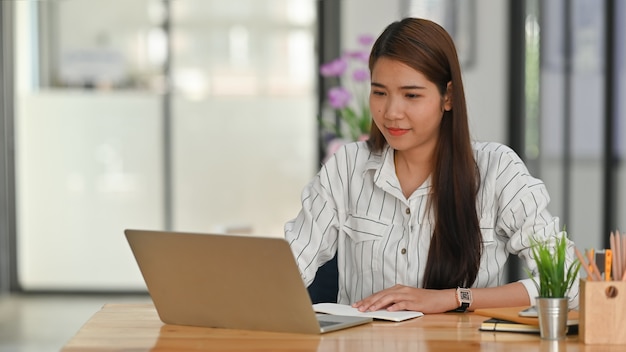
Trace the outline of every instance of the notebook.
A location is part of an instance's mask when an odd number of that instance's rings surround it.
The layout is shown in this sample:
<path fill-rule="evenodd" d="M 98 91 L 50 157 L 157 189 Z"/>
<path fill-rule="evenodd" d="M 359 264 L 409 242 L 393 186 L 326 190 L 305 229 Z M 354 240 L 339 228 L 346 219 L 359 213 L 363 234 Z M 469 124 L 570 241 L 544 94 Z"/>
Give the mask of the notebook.
<path fill-rule="evenodd" d="M 371 322 L 373 318 L 319 314 L 315 313 L 309 296 L 288 243 L 283 238 L 255 237 L 126 229 L 125 235 L 136 260 L 160 319 L 166 324 L 312 334 L 324 333 Z"/>
<path fill-rule="evenodd" d="M 487 317 L 500 319 L 523 324 L 539 326 L 539 322 L 536 316 L 533 317 L 521 312 L 527 312 L 528 306 L 521 306 L 519 307 L 489 308 L 477 309 L 473 312 L 476 314 Z M 567 325 L 569 326 L 578 325 L 579 314 L 577 310 L 570 310 L 568 313 L 568 318 Z"/>
<path fill-rule="evenodd" d="M 496 318 L 491 318 L 482 322 L 478 330 L 485 331 L 493 331 L 512 332 L 535 333 L 539 333 L 540 331 L 539 326 L 535 325 L 524 324 L 510 321 Z"/>
<path fill-rule="evenodd" d="M 507 332 L 533 333 L 540 334 L 540 327 L 537 325 L 526 324 L 507 320 L 503 319 L 494 318 L 490 318 L 482 322 L 479 328 L 480 331 Z M 568 324 L 567 329 L 567 334 L 578 334 L 578 324 Z"/>
<path fill-rule="evenodd" d="M 365 316 L 370 317 L 375 320 L 384 320 L 398 322 L 423 316 L 423 312 L 409 311 L 388 311 L 384 309 L 382 310 L 362 312 L 348 305 L 333 303 L 319 303 L 312 305 L 315 312 L 328 314 L 352 316 Z"/>

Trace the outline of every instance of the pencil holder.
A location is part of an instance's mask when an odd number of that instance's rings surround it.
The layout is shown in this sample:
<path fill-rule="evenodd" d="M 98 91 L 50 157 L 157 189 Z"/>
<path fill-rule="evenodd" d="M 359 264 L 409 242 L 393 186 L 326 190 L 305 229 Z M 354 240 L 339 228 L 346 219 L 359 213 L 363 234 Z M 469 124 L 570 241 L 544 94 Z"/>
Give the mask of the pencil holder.
<path fill-rule="evenodd" d="M 581 278 L 580 285 L 579 339 L 586 344 L 626 344 L 626 281 L 588 281 Z"/>

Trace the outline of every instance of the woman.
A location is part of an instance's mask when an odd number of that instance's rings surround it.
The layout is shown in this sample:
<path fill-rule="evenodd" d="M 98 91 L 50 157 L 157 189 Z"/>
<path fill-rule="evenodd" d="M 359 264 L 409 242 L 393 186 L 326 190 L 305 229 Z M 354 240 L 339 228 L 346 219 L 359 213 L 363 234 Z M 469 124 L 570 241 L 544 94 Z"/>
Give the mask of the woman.
<path fill-rule="evenodd" d="M 460 67 L 453 41 L 443 28 L 429 20 L 409 18 L 390 24 L 375 42 L 369 60 L 371 76 L 370 110 L 374 119 L 368 141 L 347 144 L 328 160 L 302 194 L 302 209 L 296 218 L 286 224 L 285 231 L 306 284 L 313 282 L 317 268 L 337 254 L 339 273 L 338 303 L 350 304 L 362 311 L 387 310 L 410 310 L 432 313 L 533 304 L 538 291 L 530 279 L 509 283 L 504 282 L 504 266 L 509 254 L 519 255 L 534 273 L 536 266 L 530 255 L 530 239 L 547 239 L 559 233 L 559 221 L 546 210 L 549 198 L 543 183 L 530 175 L 520 158 L 508 147 L 495 143 L 471 142 Z M 570 292 L 570 307 L 578 307 L 578 284 Z M 574 259 L 570 249 L 569 262 Z"/>

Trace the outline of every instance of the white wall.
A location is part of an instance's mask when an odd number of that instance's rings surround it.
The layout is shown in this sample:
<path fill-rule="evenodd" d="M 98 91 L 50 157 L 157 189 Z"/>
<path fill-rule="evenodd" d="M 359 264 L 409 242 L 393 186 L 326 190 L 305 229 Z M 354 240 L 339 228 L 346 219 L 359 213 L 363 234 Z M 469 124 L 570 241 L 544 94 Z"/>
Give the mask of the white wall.
<path fill-rule="evenodd" d="M 507 44 L 508 32 L 508 2 L 499 0 L 475 0 L 476 7 L 474 20 L 476 31 L 474 39 L 474 58 L 471 64 L 463 69 L 463 75 L 472 135 L 475 139 L 501 142 L 506 143 L 508 85 L 507 84 L 508 68 Z M 348 49 L 354 45 L 358 35 L 367 33 L 377 36 L 391 22 L 402 18 L 403 0 L 390 1 L 370 0 L 344 0 L 342 10 L 342 42 Z"/>

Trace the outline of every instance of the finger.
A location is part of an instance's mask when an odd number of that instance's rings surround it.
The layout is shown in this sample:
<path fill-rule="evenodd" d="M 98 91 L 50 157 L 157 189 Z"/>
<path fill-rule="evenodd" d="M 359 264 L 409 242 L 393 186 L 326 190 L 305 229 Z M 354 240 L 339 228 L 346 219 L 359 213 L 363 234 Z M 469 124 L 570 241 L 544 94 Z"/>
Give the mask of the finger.
<path fill-rule="evenodd" d="M 385 307 L 389 311 L 412 310 L 418 310 L 422 307 L 416 295 L 409 290 L 405 289 L 401 289 L 386 297 L 384 301 L 387 303 Z M 381 309 L 384 307 L 379 307 L 377 308 Z"/>
<path fill-rule="evenodd" d="M 356 308 L 361 312 L 370 311 L 374 311 L 387 308 L 394 303 L 394 300 L 399 299 L 399 295 L 403 295 L 405 290 L 405 286 L 401 285 L 395 285 L 395 286 L 385 289 L 363 299 L 352 305 Z"/>
<path fill-rule="evenodd" d="M 378 301 L 378 299 L 372 296 L 370 296 L 356 303 L 355 306 L 359 311 L 364 312 L 373 310 L 372 306 Z"/>
<path fill-rule="evenodd" d="M 355 308 L 359 309 L 359 311 L 365 311 L 369 309 L 372 304 L 380 299 L 380 297 L 384 296 L 390 289 L 387 289 L 380 291 L 360 300 L 351 305 Z"/>
<path fill-rule="evenodd" d="M 402 295 L 395 292 L 390 292 L 385 294 L 378 297 L 375 301 L 370 302 L 369 311 L 375 311 L 389 308 L 392 305 L 396 302 L 403 300 L 400 298 Z"/>
<path fill-rule="evenodd" d="M 354 307 L 358 309 L 359 311 L 363 312 L 368 311 L 372 311 L 377 310 L 376 306 L 378 306 L 377 302 L 378 302 L 384 297 L 388 294 L 387 293 L 383 291 L 377 293 L 367 297 L 356 303 L 355 303 Z"/>
<path fill-rule="evenodd" d="M 418 310 L 414 307 L 416 306 L 415 302 L 407 300 L 403 300 L 394 303 L 387 308 L 388 311 L 393 311 L 412 310 Z"/>

